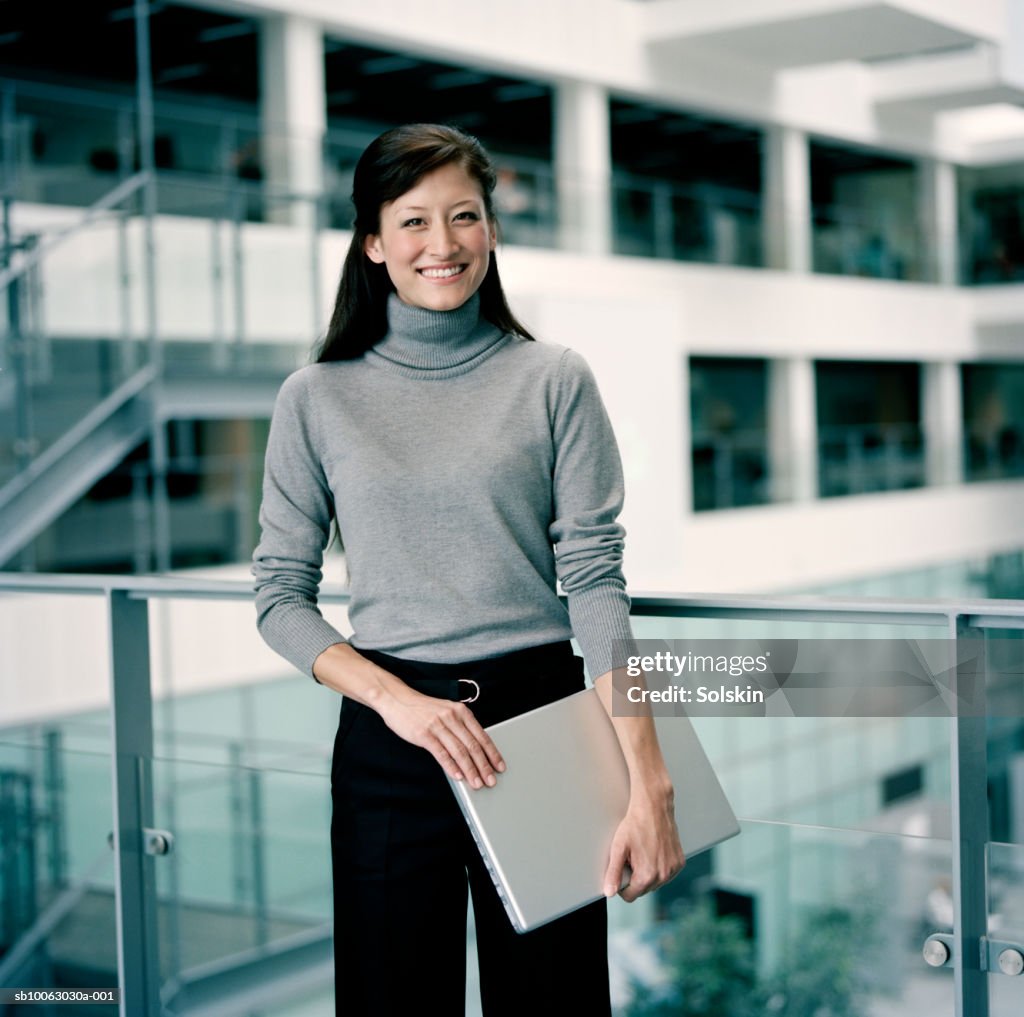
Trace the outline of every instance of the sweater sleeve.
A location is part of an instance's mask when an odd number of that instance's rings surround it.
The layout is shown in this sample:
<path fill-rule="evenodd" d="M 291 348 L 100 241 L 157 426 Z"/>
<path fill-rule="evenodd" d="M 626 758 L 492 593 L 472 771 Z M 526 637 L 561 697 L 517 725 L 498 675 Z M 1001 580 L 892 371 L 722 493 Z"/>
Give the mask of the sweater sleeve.
<path fill-rule="evenodd" d="M 582 651 L 592 679 L 625 664 L 624 656 L 632 652 L 633 638 L 629 618 L 629 604 L 622 567 L 625 530 L 617 520 L 623 504 L 624 490 L 621 462 L 613 431 L 594 378 L 584 359 L 572 350 L 565 351 L 560 364 L 552 426 L 555 454 L 553 477 L 553 519 L 549 533 L 554 546 L 556 573 L 567 599 L 571 625 Z"/>
<path fill-rule="evenodd" d="M 329 646 L 347 640 L 322 617 L 317 605 L 324 549 L 328 542 L 332 515 L 332 497 L 317 450 L 310 403 L 301 370 L 287 378 L 278 395 L 272 418 L 266 454 L 262 501 L 259 516 L 262 534 L 253 556 L 258 630 L 268 645 L 300 670 L 312 676 L 313 661 Z"/>

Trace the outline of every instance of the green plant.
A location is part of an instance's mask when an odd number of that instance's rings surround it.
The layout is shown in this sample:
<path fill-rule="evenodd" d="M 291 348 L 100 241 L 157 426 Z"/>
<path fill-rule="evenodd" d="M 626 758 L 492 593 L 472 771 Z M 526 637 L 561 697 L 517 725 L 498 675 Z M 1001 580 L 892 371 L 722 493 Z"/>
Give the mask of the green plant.
<path fill-rule="evenodd" d="M 658 928 L 654 945 L 670 977 L 665 986 L 634 985 L 634 994 L 627 1012 L 628 1017 L 746 1017 L 757 1013 L 755 993 L 757 981 L 752 947 L 739 920 L 731 917 L 718 918 L 707 901 L 678 909 L 674 919 Z"/>
<path fill-rule="evenodd" d="M 831 907 L 808 912 L 784 953 L 782 964 L 763 980 L 757 977 L 753 943 L 746 937 L 742 923 L 734 917 L 716 917 L 708 901 L 684 904 L 671 920 L 654 929 L 650 942 L 666 971 L 665 981 L 653 984 L 632 983 L 633 994 L 624 1017 L 762 1017 L 767 1014 L 782 1017 L 862 1017 L 865 1013 L 865 972 L 857 965 L 864 948 L 873 940 L 874 918 L 867 912 Z"/>
<path fill-rule="evenodd" d="M 835 906 L 810 913 L 789 945 L 783 964 L 763 985 L 764 1012 L 789 1017 L 861 1017 L 865 1012 L 865 973 L 859 966 L 858 958 L 872 937 L 873 919 L 865 912 L 852 912 Z"/>

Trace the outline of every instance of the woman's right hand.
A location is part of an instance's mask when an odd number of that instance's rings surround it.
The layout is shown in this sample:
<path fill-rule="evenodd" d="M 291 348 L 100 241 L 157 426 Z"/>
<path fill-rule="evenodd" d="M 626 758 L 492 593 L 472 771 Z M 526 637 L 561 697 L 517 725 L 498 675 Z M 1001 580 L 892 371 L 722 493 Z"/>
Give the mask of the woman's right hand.
<path fill-rule="evenodd" d="M 504 771 L 505 764 L 495 744 L 466 704 L 424 695 L 407 686 L 400 691 L 393 689 L 393 694 L 375 706 L 388 727 L 401 738 L 430 752 L 448 776 L 456 780 L 467 780 L 473 788 L 496 785 L 496 774 Z"/>
<path fill-rule="evenodd" d="M 448 775 L 457 780 L 467 780 L 473 788 L 496 785 L 496 774 L 505 771 L 505 763 L 492 740 L 466 704 L 423 695 L 386 670 L 361 655 L 349 643 L 335 643 L 326 648 L 313 663 L 313 675 L 322 684 L 375 710 L 394 733 L 405 740 L 430 752 Z"/>

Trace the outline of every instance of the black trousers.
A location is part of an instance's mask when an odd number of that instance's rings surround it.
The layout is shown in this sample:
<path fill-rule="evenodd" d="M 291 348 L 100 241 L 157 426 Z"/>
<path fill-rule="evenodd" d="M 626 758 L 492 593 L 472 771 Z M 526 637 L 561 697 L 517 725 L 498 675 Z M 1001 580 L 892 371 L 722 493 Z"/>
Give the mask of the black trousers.
<path fill-rule="evenodd" d="M 509 922 L 440 766 L 428 752 L 393 735 L 375 711 L 345 698 L 335 742 L 332 772 L 333 811 L 331 833 L 334 888 L 336 1014 L 346 1017 L 403 1017 L 422 1012 L 457 1017 L 464 1014 L 467 882 L 473 901 L 484 1017 L 534 1017 L 570 1013 L 602 1017 L 610 1014 L 607 956 L 607 916 L 603 900 L 526 934 L 517 934 Z M 472 687 L 457 680 L 471 678 L 480 685 L 480 697 L 471 707 L 484 727 L 553 701 L 583 688 L 582 665 L 567 642 L 531 648 L 501 657 L 452 665 L 414 662 L 367 650 L 359 652 L 426 694 L 460 701 Z"/>

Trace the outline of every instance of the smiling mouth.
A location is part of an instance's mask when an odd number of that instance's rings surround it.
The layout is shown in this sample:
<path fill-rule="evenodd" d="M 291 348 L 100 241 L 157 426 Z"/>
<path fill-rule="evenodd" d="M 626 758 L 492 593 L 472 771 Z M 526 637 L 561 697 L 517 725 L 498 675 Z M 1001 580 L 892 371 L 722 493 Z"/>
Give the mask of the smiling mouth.
<path fill-rule="evenodd" d="M 457 265 L 440 268 L 427 268 L 418 270 L 421 275 L 429 279 L 445 279 L 452 278 L 461 274 L 465 271 L 467 265 Z"/>

